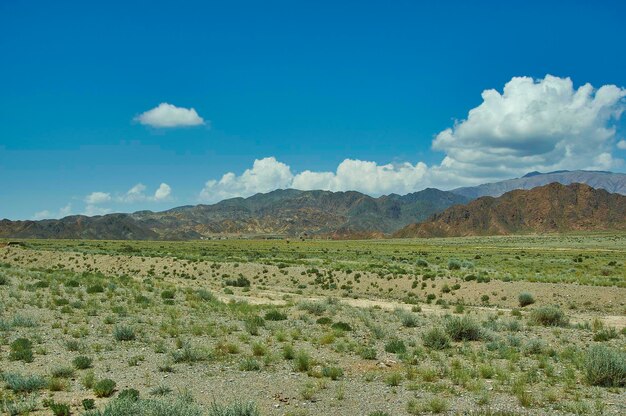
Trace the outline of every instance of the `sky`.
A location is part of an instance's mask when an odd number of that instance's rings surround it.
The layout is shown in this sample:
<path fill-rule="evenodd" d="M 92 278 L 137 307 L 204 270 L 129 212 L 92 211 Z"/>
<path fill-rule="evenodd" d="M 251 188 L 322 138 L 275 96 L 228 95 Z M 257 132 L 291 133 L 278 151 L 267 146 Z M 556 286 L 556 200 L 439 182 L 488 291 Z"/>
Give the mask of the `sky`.
<path fill-rule="evenodd" d="M 204 203 L 281 188 L 355 190 L 374 195 L 414 192 L 431 186 L 445 189 L 517 177 L 534 170 L 587 169 L 625 172 L 626 40 L 626 1 L 547 1 L 537 2 L 439 1 L 265 1 L 261 2 L 103 1 L 0 1 L 0 218 L 19 219 L 59 218 L 67 215 L 162 210 L 181 205 Z"/>

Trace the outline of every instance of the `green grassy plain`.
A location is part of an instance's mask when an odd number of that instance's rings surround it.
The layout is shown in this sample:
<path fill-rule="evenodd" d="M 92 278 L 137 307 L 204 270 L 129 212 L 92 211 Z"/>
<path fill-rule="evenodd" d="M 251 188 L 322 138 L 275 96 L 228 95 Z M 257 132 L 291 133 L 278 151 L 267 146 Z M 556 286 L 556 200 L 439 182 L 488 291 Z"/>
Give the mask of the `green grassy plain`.
<path fill-rule="evenodd" d="M 416 414 L 525 415 L 618 415 L 626 413 L 626 234 L 599 234 L 593 235 L 497 237 L 414 240 L 328 241 L 235 240 L 164 242 L 25 240 L 21 246 L 0 247 L 0 409 L 8 414 L 57 415 L 412 415 Z"/>

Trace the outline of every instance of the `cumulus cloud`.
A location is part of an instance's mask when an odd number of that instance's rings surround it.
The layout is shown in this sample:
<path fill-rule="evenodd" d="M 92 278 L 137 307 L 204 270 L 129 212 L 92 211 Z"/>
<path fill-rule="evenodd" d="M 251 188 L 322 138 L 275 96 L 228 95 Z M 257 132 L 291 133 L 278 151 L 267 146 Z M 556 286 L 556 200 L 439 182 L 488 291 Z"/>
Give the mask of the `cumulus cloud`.
<path fill-rule="evenodd" d="M 53 217 L 53 215 L 50 211 L 46 210 L 42 210 L 42 211 L 37 212 L 33 215 L 33 219 L 36 220 L 49 219 Z"/>
<path fill-rule="evenodd" d="M 429 186 L 445 189 L 517 177 L 531 171 L 549 171 L 567 169 L 611 170 L 623 165 L 623 160 L 612 154 L 613 148 L 626 149 L 626 140 L 616 141 L 616 126 L 626 106 L 626 89 L 609 84 L 596 89 L 587 83 L 575 89 L 571 79 L 548 76 L 538 80 L 527 77 L 515 77 L 505 84 L 502 93 L 493 89 L 482 92 L 482 103 L 469 111 L 466 119 L 460 120 L 436 135 L 431 148 L 445 154 L 441 163 L 429 166 L 421 162 L 413 163 L 380 164 L 373 161 L 346 159 L 339 164 L 335 171 L 313 171 L 293 172 L 289 166 L 271 157 L 255 160 L 253 167 L 238 175 L 230 171 L 218 180 L 209 180 L 200 194 L 200 200 L 213 202 L 226 198 L 270 191 L 278 188 L 319 189 L 336 191 L 355 190 L 373 195 L 414 192 Z"/>
<path fill-rule="evenodd" d="M 61 208 L 55 213 L 48 210 L 44 210 L 37 212 L 32 216 L 34 220 L 62 218 L 71 215 L 72 211 L 72 204 L 67 204 L 66 206 Z"/>
<path fill-rule="evenodd" d="M 204 118 L 200 117 L 194 108 L 188 108 L 177 107 L 168 103 L 161 103 L 156 107 L 145 112 L 137 116 L 134 120 L 143 125 L 158 128 L 164 128 L 183 127 L 196 126 L 205 124 Z"/>
<path fill-rule="evenodd" d="M 168 184 L 164 183 L 161 183 L 158 189 L 155 191 L 154 198 L 155 201 L 163 201 L 168 200 L 171 194 L 171 188 Z"/>
<path fill-rule="evenodd" d="M 141 183 L 138 183 L 130 189 L 124 194 L 116 198 L 116 201 L 124 203 L 136 203 L 148 201 L 153 202 L 161 202 L 169 200 L 173 189 L 167 183 L 161 183 L 152 196 L 146 194 L 146 186 Z"/>
<path fill-rule="evenodd" d="M 390 164 L 380 165 L 375 162 L 349 159 L 345 159 L 338 166 L 335 172 L 313 172 L 308 170 L 295 175 L 291 185 L 293 188 L 306 190 L 321 189 L 336 191 L 356 190 L 373 195 L 378 195 L 388 193 L 407 193 L 412 192 L 424 185 L 427 181 L 428 169 L 427 165 L 421 162 L 414 165 L 410 163 Z"/>
<path fill-rule="evenodd" d="M 466 119 L 458 121 L 451 127 L 439 133 L 433 141 L 433 149 L 445 152 L 445 156 L 441 164 L 433 168 L 433 176 L 439 176 L 445 181 L 461 181 L 480 182 L 486 179 L 501 179 L 519 175 L 531 171 L 549 171 L 561 169 L 598 169 L 607 170 L 620 165 L 621 161 L 613 158 L 611 151 L 616 132 L 615 122 L 620 118 L 625 106 L 626 89 L 611 85 L 605 85 L 596 90 L 588 83 L 575 89 L 571 78 L 561 78 L 548 75 L 543 79 L 537 80 L 527 77 L 514 77 L 505 85 L 502 93 L 492 89 L 482 92 L 483 102 L 477 107 L 470 110 Z"/>
<path fill-rule="evenodd" d="M 409 193 L 423 185 L 427 179 L 428 169 L 426 165 L 420 162 L 415 165 L 408 163 L 379 165 L 375 162 L 347 159 L 340 163 L 335 172 L 315 172 L 309 170 L 294 174 L 289 166 L 273 157 L 254 160 L 252 168 L 245 170 L 240 176 L 232 172 L 224 174 L 220 180 L 208 180 L 200 194 L 200 199 L 205 202 L 216 202 L 223 199 L 240 196 L 245 197 L 261 192 L 267 192 L 277 189 L 293 188 L 304 190 L 322 189 L 336 191 L 356 190 L 367 193 L 377 195 L 394 192 Z"/>
<path fill-rule="evenodd" d="M 110 194 L 109 193 L 101 192 L 92 192 L 92 193 L 86 196 L 84 201 L 88 204 L 91 205 L 97 205 L 109 202 L 112 199 Z"/>
<path fill-rule="evenodd" d="M 109 208 L 99 207 L 99 206 L 88 204 L 85 208 L 83 215 L 90 216 L 103 215 L 111 213 L 113 211 Z"/>
<path fill-rule="evenodd" d="M 278 161 L 273 157 L 269 157 L 262 159 L 258 159 L 254 161 L 252 168 L 246 170 L 239 176 L 231 172 L 224 174 L 220 180 L 208 180 L 200 194 L 200 199 L 205 202 L 216 202 L 223 199 L 239 196 L 249 196 L 259 192 L 268 192 L 277 189 L 290 187 L 293 179 L 290 167 L 283 163 Z"/>

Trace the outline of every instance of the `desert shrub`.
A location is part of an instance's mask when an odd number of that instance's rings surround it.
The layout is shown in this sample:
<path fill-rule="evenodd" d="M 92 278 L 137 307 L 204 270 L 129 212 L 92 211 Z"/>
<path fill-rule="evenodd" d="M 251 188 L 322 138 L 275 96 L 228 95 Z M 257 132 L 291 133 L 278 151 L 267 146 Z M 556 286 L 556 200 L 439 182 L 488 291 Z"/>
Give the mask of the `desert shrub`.
<path fill-rule="evenodd" d="M 171 300 L 175 298 L 175 291 L 173 290 L 163 290 L 160 295 L 162 299 L 167 300 Z"/>
<path fill-rule="evenodd" d="M 375 360 L 377 356 L 377 353 L 375 348 L 370 346 L 364 346 L 359 349 L 359 355 L 362 359 L 371 360 Z"/>
<path fill-rule="evenodd" d="M 391 340 L 385 344 L 385 351 L 391 353 L 401 354 L 406 352 L 406 347 L 405 343 L 401 340 L 397 339 L 393 339 Z"/>
<path fill-rule="evenodd" d="M 54 416 L 70 416 L 70 407 L 68 404 L 62 403 L 57 403 L 53 401 L 51 401 L 47 403 Z"/>
<path fill-rule="evenodd" d="M 348 323 L 344 322 L 336 322 L 331 325 L 331 328 L 336 330 L 343 331 L 351 331 L 352 329 L 350 325 Z"/>
<path fill-rule="evenodd" d="M 71 378 L 74 374 L 74 369 L 71 367 L 56 367 L 51 370 L 51 375 L 52 377 L 61 378 Z"/>
<path fill-rule="evenodd" d="M 251 283 L 250 280 L 243 276 L 240 276 L 236 279 L 228 279 L 224 282 L 226 286 L 237 287 L 249 287 Z"/>
<path fill-rule="evenodd" d="M 5 275 L 4 274 L 0 274 L 0 286 L 7 285 L 8 285 L 10 281 L 8 277 Z"/>
<path fill-rule="evenodd" d="M 232 404 L 226 405 L 218 405 L 214 402 L 211 406 L 208 413 L 208 416 L 260 416 L 260 413 L 255 403 L 252 402 L 246 403 L 237 402 Z"/>
<path fill-rule="evenodd" d="M 617 338 L 619 336 L 618 333 L 615 328 L 611 327 L 612 328 L 602 329 L 595 333 L 593 337 L 593 340 L 597 342 L 602 342 Z"/>
<path fill-rule="evenodd" d="M 90 294 L 103 293 L 104 291 L 104 289 L 102 285 L 98 284 L 87 286 L 86 293 Z"/>
<path fill-rule="evenodd" d="M 2 375 L 2 380 L 6 383 L 6 387 L 16 393 L 29 393 L 44 388 L 47 384 L 46 380 L 39 376 L 24 376 L 20 374 L 16 373 L 6 373 Z"/>
<path fill-rule="evenodd" d="M 90 357 L 84 356 L 76 356 L 72 362 L 75 368 L 80 370 L 81 369 L 87 369 L 91 367 L 92 365 L 92 360 Z"/>
<path fill-rule="evenodd" d="M 333 380 L 336 380 L 343 376 L 343 371 L 341 368 L 332 366 L 326 366 L 322 368 L 322 375 L 329 378 Z"/>
<path fill-rule="evenodd" d="M 177 350 L 172 353 L 172 358 L 175 363 L 192 363 L 206 360 L 208 357 L 207 353 L 200 350 L 192 347 L 189 343 L 185 343 L 181 349 Z"/>
<path fill-rule="evenodd" d="M 283 358 L 286 360 L 292 360 L 295 356 L 295 351 L 293 345 L 289 344 L 287 344 L 283 346 L 282 351 Z"/>
<path fill-rule="evenodd" d="M 520 307 L 524 307 L 535 303 L 535 300 L 532 294 L 527 292 L 523 292 L 518 296 L 518 300 Z"/>
<path fill-rule="evenodd" d="M 325 304 L 321 302 L 303 302 L 299 304 L 299 308 L 308 312 L 314 315 L 320 316 L 321 315 L 327 310 L 328 306 Z"/>
<path fill-rule="evenodd" d="M 273 310 L 268 311 L 265 315 L 264 319 L 266 320 L 273 321 L 280 321 L 285 320 L 287 319 L 287 315 L 277 310 L 273 309 Z"/>
<path fill-rule="evenodd" d="M 117 341 L 131 341 L 135 339 L 135 332 L 133 328 L 129 326 L 121 325 L 114 327 L 113 333 L 114 337 Z"/>
<path fill-rule="evenodd" d="M 593 345 L 587 352 L 585 358 L 585 368 L 587 381 L 592 385 L 608 387 L 622 387 L 626 386 L 626 353 L 609 348 L 603 345 Z"/>
<path fill-rule="evenodd" d="M 265 322 L 263 318 L 259 316 L 254 316 L 247 318 L 244 322 L 245 328 L 248 332 L 249 333 L 254 336 L 259 335 L 259 329 L 265 326 Z"/>
<path fill-rule="evenodd" d="M 548 326 L 567 326 L 568 321 L 563 312 L 559 308 L 552 306 L 546 306 L 537 309 L 531 312 L 530 318 L 530 322 L 537 325 Z"/>
<path fill-rule="evenodd" d="M 95 400 L 93 399 L 83 399 L 81 403 L 83 407 L 83 409 L 88 411 L 89 410 L 95 409 Z"/>
<path fill-rule="evenodd" d="M 94 394 L 98 397 L 110 397 L 113 393 L 117 384 L 113 380 L 109 379 L 104 379 L 95 383 L 93 387 Z"/>
<path fill-rule="evenodd" d="M 328 317 L 321 317 L 316 320 L 316 324 L 317 323 L 321 325 L 327 325 L 331 323 L 332 323 L 332 319 Z"/>
<path fill-rule="evenodd" d="M 448 263 L 448 269 L 451 270 L 460 270 L 462 265 L 460 261 L 459 260 L 451 259 Z"/>
<path fill-rule="evenodd" d="M 422 336 L 422 341 L 425 346 L 432 349 L 438 350 L 447 349 L 450 345 L 450 339 L 446 332 L 442 329 L 438 327 L 434 327 L 426 331 Z"/>
<path fill-rule="evenodd" d="M 238 368 L 242 371 L 258 371 L 262 368 L 261 367 L 260 363 L 255 359 L 251 357 L 245 357 L 241 362 Z"/>
<path fill-rule="evenodd" d="M 418 326 L 418 322 L 419 320 L 416 314 L 405 312 L 407 313 L 402 313 L 400 317 L 402 325 L 405 327 L 409 328 L 413 328 Z"/>
<path fill-rule="evenodd" d="M 308 371 L 311 367 L 312 363 L 310 362 L 312 361 L 310 356 L 307 352 L 303 350 L 299 350 L 299 351 L 295 353 L 294 360 L 294 369 L 299 372 L 304 372 Z"/>
<path fill-rule="evenodd" d="M 30 340 L 26 338 L 19 338 L 10 343 L 10 348 L 9 359 L 15 361 L 23 361 L 29 363 L 33 361 L 33 357 L 32 344 Z"/>
<path fill-rule="evenodd" d="M 546 345 L 544 341 L 540 339 L 535 338 L 528 341 L 525 346 L 524 350 L 525 350 L 526 354 L 532 355 L 536 355 L 541 354 L 546 350 Z"/>
<path fill-rule="evenodd" d="M 170 387 L 163 385 L 160 385 L 156 386 L 150 390 L 150 395 L 155 396 L 164 396 L 169 394 L 173 391 Z"/>
<path fill-rule="evenodd" d="M 196 293 L 199 298 L 204 301 L 213 301 L 215 300 L 215 296 L 209 291 L 205 289 L 199 289 Z"/>
<path fill-rule="evenodd" d="M 473 341 L 480 340 L 482 336 L 481 326 L 474 320 L 466 315 L 462 317 L 449 317 L 445 323 L 445 330 L 452 340 L 457 341 Z"/>
<path fill-rule="evenodd" d="M 131 388 L 130 389 L 126 389 L 121 391 L 117 396 L 118 399 L 125 400 L 130 400 L 135 401 L 139 400 L 140 394 L 138 390 Z"/>
<path fill-rule="evenodd" d="M 85 416 L 180 416 L 202 416 L 203 412 L 195 403 L 185 398 L 178 398 L 173 400 L 145 399 L 134 400 L 127 398 L 115 398 L 107 403 L 106 407 L 102 411 L 96 410 L 91 410 L 82 414 Z M 215 415 L 220 415 L 228 416 L 233 415 L 250 416 L 258 416 L 258 413 L 252 413 L 248 414 L 244 413 L 218 413 Z"/>

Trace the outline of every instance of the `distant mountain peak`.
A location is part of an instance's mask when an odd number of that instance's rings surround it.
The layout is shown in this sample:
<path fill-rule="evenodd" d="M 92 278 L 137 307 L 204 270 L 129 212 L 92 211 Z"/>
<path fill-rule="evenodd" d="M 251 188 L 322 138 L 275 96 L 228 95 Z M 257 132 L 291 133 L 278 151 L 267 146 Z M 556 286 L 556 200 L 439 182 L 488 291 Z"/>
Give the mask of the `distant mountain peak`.
<path fill-rule="evenodd" d="M 522 233 L 535 233 L 581 231 L 626 230 L 626 196 L 614 193 L 610 193 L 603 189 L 595 189 L 586 184 L 574 183 L 567 185 L 554 182 L 549 184 L 529 190 L 514 190 L 497 197 L 481 197 L 465 205 L 453 206 L 423 222 L 409 225 L 396 233 L 395 237 L 437 237 L 491 235 L 504 235 Z"/>
<path fill-rule="evenodd" d="M 483 196 L 490 196 L 497 197 L 512 190 L 519 189 L 530 189 L 550 183 L 557 182 L 566 185 L 573 183 L 584 183 L 599 189 L 604 189 L 611 193 L 617 193 L 626 195 L 626 174 L 601 171 L 596 171 L 576 170 L 572 171 L 564 170 L 560 170 L 546 173 L 536 172 L 530 172 L 520 178 L 506 180 L 498 182 L 488 183 L 476 186 L 453 189 L 452 192 L 474 199 Z"/>

